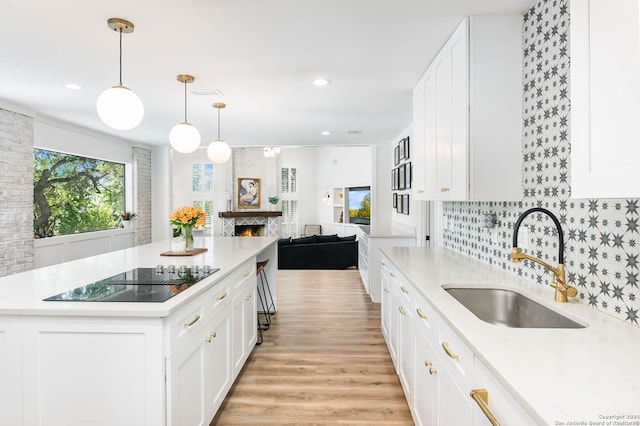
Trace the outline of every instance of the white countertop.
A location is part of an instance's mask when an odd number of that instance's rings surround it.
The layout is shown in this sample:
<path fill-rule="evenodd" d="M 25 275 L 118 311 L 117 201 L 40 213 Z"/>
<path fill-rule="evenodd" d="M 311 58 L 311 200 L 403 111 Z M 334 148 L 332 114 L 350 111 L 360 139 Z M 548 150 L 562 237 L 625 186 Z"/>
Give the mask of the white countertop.
<path fill-rule="evenodd" d="M 277 241 L 276 237 L 213 237 L 203 238 L 195 237 L 195 247 L 206 247 L 209 251 L 193 256 L 168 257 L 159 254 L 170 250 L 170 240 L 163 241 L 37 269 L 0 278 L 0 315 L 128 316 L 148 317 L 153 316 L 157 317 L 168 316 L 181 305 L 202 293 L 225 277 L 241 264 L 259 253 Z M 167 265 L 209 265 L 220 270 L 186 290 L 161 303 L 115 302 L 71 302 L 45 301 L 41 299 L 138 267 L 154 267 L 160 264 Z"/>
<path fill-rule="evenodd" d="M 393 247 L 382 250 L 433 305 L 443 318 L 469 346 L 476 355 L 512 393 L 515 399 L 541 424 L 557 425 L 563 422 L 590 422 L 607 421 L 607 416 L 628 415 L 633 417 L 617 419 L 640 423 L 640 328 L 608 315 L 574 300 L 567 303 L 554 302 L 554 289 L 547 285 L 538 286 L 500 269 L 447 249 Z M 520 329 L 497 326 L 482 321 L 440 287 L 448 284 L 457 284 L 511 288 L 587 327 L 583 329 Z"/>

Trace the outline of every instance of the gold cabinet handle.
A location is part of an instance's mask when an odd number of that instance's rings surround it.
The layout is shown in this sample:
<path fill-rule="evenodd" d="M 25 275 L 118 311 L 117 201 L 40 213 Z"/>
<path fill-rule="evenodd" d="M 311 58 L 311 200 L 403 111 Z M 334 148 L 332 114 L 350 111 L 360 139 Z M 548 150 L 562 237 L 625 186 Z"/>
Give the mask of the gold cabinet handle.
<path fill-rule="evenodd" d="M 416 311 L 418 315 L 421 319 L 426 320 L 428 319 L 427 315 L 422 312 L 421 308 L 417 308 Z"/>
<path fill-rule="evenodd" d="M 224 292 L 224 293 L 220 295 L 215 299 L 218 301 L 220 301 L 227 297 L 228 293 L 229 292 Z"/>
<path fill-rule="evenodd" d="M 251 298 L 251 294 L 247 294 L 249 295 L 246 295 L 244 299 L 245 301 L 249 301 Z"/>
<path fill-rule="evenodd" d="M 420 189 L 418 190 L 417 191 L 418 194 L 422 194 L 426 191 Z"/>
<path fill-rule="evenodd" d="M 204 340 L 206 341 L 204 342 L 211 343 L 212 339 L 215 339 L 217 335 L 216 331 L 215 333 L 214 331 L 212 334 L 211 333 L 207 339 Z"/>
<path fill-rule="evenodd" d="M 455 360 L 459 360 L 459 356 L 452 353 L 448 346 L 448 342 L 444 342 L 440 345 L 442 345 L 442 347 L 446 353 L 450 358 Z"/>
<path fill-rule="evenodd" d="M 410 292 L 403 286 L 400 287 L 400 288 L 403 293 L 407 294 Z"/>
<path fill-rule="evenodd" d="M 386 263 L 383 261 L 381 261 L 382 266 L 386 266 Z"/>
<path fill-rule="evenodd" d="M 390 294 L 390 291 L 387 287 L 386 289 L 385 287 L 384 292 L 388 294 L 389 292 Z"/>
<path fill-rule="evenodd" d="M 429 374 L 432 375 L 437 374 L 437 370 L 432 367 L 430 367 L 429 370 Z"/>
<path fill-rule="evenodd" d="M 451 189 L 447 187 L 441 187 L 440 190 L 442 192 L 447 192 Z"/>
<path fill-rule="evenodd" d="M 432 366 L 432 362 L 431 362 L 427 360 L 426 359 L 424 363 L 425 367 L 429 367 Z"/>
<path fill-rule="evenodd" d="M 389 275 L 394 278 L 396 278 L 396 276 L 393 272 L 389 272 Z"/>
<path fill-rule="evenodd" d="M 243 272 L 243 276 L 242 274 L 243 279 L 248 277 L 251 273 L 252 272 L 245 272 L 244 274 Z"/>
<path fill-rule="evenodd" d="M 189 328 L 195 324 L 200 319 L 200 315 L 195 315 L 194 319 L 186 323 L 184 323 L 184 328 L 188 329 Z"/>
<path fill-rule="evenodd" d="M 471 398 L 476 402 L 479 407 L 493 426 L 500 426 L 500 423 L 490 409 L 488 405 L 488 391 L 485 389 L 473 389 L 470 393 Z"/>
<path fill-rule="evenodd" d="M 399 307 L 400 314 L 404 316 L 408 315 L 407 314 L 407 313 L 403 307 L 401 307 L 403 306 Z"/>

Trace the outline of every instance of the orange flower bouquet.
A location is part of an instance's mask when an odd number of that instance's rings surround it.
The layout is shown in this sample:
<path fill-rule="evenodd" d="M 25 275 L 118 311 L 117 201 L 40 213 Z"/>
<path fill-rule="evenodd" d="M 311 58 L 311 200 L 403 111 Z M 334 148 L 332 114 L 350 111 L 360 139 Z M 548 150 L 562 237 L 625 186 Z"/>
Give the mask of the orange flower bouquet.
<path fill-rule="evenodd" d="M 192 206 L 185 206 L 179 208 L 170 215 L 169 216 L 169 222 L 176 227 L 174 227 L 174 237 L 181 234 L 184 236 L 185 244 L 185 250 L 193 250 L 193 236 L 192 232 L 194 228 L 201 226 L 205 223 L 206 217 L 205 211 L 198 207 Z"/>

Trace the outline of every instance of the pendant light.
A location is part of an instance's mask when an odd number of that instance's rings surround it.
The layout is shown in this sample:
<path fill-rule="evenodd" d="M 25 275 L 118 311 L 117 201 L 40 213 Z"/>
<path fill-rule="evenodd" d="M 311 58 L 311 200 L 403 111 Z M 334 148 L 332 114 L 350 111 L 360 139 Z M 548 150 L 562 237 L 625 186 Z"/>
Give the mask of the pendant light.
<path fill-rule="evenodd" d="M 187 121 L 187 84 L 196 81 L 192 75 L 181 74 L 176 76 L 178 81 L 184 83 L 184 122 L 182 122 L 173 127 L 169 135 L 170 144 L 175 150 L 181 153 L 190 153 L 195 151 L 199 147 L 201 139 L 199 131 Z"/>
<path fill-rule="evenodd" d="M 212 106 L 218 110 L 218 136 L 216 140 L 210 143 L 207 149 L 207 154 L 209 158 L 213 163 L 220 164 L 225 163 L 230 158 L 231 154 L 231 149 L 228 144 L 223 141 L 220 137 L 220 109 L 225 108 L 226 105 L 223 103 L 214 103 Z"/>
<path fill-rule="evenodd" d="M 97 112 L 101 120 L 108 126 L 117 130 L 128 130 L 134 128 L 141 122 L 144 115 L 144 108 L 142 102 L 138 96 L 128 88 L 122 84 L 122 33 L 132 33 L 134 30 L 134 26 L 131 22 L 118 18 L 110 18 L 107 22 L 109 28 L 115 31 L 119 32 L 120 42 L 120 65 L 119 84 L 108 89 L 101 93 L 97 100 Z"/>

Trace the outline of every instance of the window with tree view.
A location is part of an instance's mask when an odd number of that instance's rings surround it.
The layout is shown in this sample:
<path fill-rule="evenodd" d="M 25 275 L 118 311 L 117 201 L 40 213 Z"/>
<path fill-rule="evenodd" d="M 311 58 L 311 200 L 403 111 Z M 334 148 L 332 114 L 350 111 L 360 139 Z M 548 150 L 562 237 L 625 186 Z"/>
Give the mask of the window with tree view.
<path fill-rule="evenodd" d="M 72 155 L 41 149 L 34 149 L 34 237 L 40 238 L 84 232 L 112 229 L 118 226 L 120 213 L 125 210 L 125 164 Z"/>

